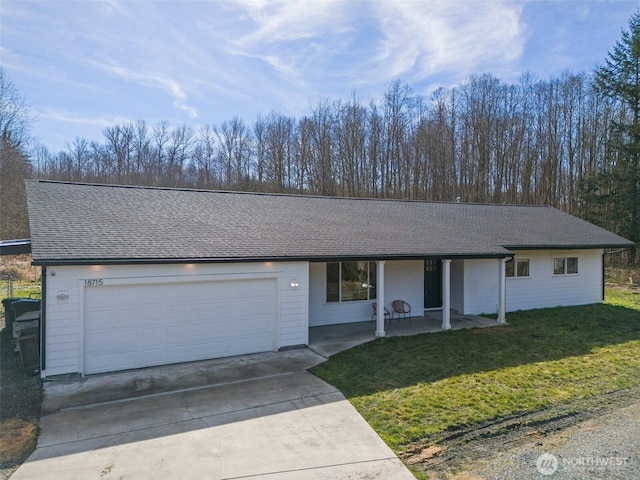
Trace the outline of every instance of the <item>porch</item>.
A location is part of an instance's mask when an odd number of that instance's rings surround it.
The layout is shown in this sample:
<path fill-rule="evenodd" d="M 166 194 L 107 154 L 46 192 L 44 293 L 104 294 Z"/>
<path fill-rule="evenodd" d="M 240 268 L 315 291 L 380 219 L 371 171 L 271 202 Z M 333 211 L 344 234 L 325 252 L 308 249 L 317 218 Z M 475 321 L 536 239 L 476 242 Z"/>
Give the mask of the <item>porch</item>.
<path fill-rule="evenodd" d="M 363 322 L 313 327 L 309 328 L 309 349 L 326 358 L 341 351 L 349 349 L 376 339 L 376 322 Z M 387 337 L 400 336 L 406 336 L 443 331 L 442 324 L 443 311 L 432 311 L 421 317 L 417 316 L 410 319 L 390 320 L 385 321 L 385 332 Z M 451 330 L 490 327 L 505 325 L 505 323 L 500 323 L 496 320 L 475 315 L 462 315 L 450 312 Z"/>

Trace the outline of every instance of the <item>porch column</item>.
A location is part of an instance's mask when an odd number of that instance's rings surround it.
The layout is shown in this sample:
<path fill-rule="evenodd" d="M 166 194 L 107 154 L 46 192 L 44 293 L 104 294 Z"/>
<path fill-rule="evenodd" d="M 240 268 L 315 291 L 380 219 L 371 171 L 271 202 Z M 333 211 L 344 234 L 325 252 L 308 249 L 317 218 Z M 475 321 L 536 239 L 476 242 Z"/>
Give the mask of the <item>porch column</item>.
<path fill-rule="evenodd" d="M 385 320 L 385 311 L 384 286 L 385 280 L 384 269 L 385 261 L 377 261 L 377 293 L 376 297 L 378 308 L 377 307 L 376 328 L 375 337 L 385 337 L 385 332 L 384 328 Z"/>
<path fill-rule="evenodd" d="M 442 259 L 443 272 L 442 283 L 442 324 L 441 328 L 444 330 L 447 330 L 451 328 L 450 319 L 450 269 L 451 259 Z"/>
<path fill-rule="evenodd" d="M 506 311 L 506 265 L 507 259 L 503 258 L 499 260 L 499 279 L 498 302 L 498 312 L 497 323 L 506 323 L 505 313 Z"/>

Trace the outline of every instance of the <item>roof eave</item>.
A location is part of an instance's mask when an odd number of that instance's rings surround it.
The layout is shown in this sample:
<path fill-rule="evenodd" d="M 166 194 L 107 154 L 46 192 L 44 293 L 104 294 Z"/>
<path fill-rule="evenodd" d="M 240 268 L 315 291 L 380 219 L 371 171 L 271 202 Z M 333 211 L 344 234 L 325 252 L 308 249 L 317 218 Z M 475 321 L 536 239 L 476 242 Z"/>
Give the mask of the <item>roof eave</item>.
<path fill-rule="evenodd" d="M 428 258 L 443 259 L 469 259 L 492 258 L 504 258 L 513 256 L 510 252 L 488 252 L 484 253 L 451 253 L 384 255 L 329 255 L 307 256 L 286 256 L 242 257 L 178 258 L 94 258 L 80 259 L 50 258 L 34 259 L 33 265 L 40 266 L 56 266 L 105 265 L 139 265 L 162 264 L 195 264 L 218 263 L 234 263 L 243 262 L 248 263 L 271 262 L 322 262 L 368 260 L 372 261 L 383 260 L 415 260 Z"/>
<path fill-rule="evenodd" d="M 628 242 L 626 243 L 612 243 L 590 244 L 560 244 L 538 245 L 506 245 L 503 247 L 511 251 L 520 250 L 566 250 L 589 249 L 619 248 L 628 249 L 633 248 L 637 245 L 633 242 Z"/>

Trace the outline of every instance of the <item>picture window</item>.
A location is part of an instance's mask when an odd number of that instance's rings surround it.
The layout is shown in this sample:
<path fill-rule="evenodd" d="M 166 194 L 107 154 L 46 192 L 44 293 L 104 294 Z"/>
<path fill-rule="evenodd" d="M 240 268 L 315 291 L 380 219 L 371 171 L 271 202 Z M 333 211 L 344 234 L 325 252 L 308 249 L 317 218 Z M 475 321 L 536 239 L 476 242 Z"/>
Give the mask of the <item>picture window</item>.
<path fill-rule="evenodd" d="M 377 293 L 376 262 L 370 261 L 355 261 L 351 262 L 331 262 L 326 264 L 326 302 L 338 302 L 370 300 L 375 299 Z"/>

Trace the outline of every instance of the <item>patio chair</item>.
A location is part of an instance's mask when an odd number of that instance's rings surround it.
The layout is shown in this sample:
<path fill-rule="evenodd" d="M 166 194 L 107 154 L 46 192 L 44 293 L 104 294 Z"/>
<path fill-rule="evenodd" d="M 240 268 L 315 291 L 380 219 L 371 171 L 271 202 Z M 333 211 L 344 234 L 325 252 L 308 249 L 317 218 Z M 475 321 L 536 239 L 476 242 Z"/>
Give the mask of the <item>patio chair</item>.
<path fill-rule="evenodd" d="M 373 313 L 371 318 L 371 322 L 375 321 L 374 320 L 377 316 L 377 302 L 373 302 L 372 305 Z M 384 308 L 384 313 L 385 321 L 391 318 L 391 313 L 385 306 Z"/>
<path fill-rule="evenodd" d="M 411 305 L 405 301 L 401 300 L 395 300 L 391 303 L 393 312 L 392 319 L 397 313 L 399 321 L 401 316 L 406 319 L 408 314 L 410 322 L 411 320 Z"/>

